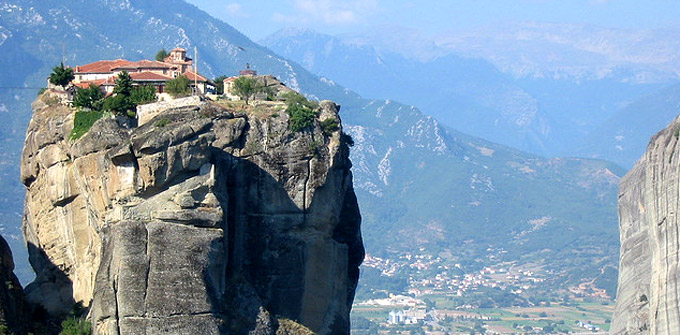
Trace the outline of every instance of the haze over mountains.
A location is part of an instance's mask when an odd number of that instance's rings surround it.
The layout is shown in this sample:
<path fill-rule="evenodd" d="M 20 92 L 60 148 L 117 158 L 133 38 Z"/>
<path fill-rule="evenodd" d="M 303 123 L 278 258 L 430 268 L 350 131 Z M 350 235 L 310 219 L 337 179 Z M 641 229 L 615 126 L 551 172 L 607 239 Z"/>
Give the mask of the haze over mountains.
<path fill-rule="evenodd" d="M 500 261 L 540 262 L 554 275 L 551 281 L 564 287 L 592 280 L 617 264 L 618 238 L 616 219 L 616 191 L 623 170 L 610 162 L 587 159 L 545 158 L 506 146 L 542 153 L 568 152 L 568 148 L 625 105 L 665 85 L 661 83 L 630 83 L 614 78 L 583 81 L 519 78 L 500 70 L 493 62 L 454 55 L 416 58 L 376 47 L 307 32 L 286 33 L 266 41 L 282 57 L 255 43 L 228 25 L 182 1 L 77 0 L 66 3 L 61 1 L 13 0 L 0 5 L 0 51 L 10 57 L 0 58 L 0 67 L 15 70 L 0 77 L 1 87 L 42 87 L 51 68 L 62 58 L 62 40 L 66 46 L 66 64 L 73 65 L 104 59 L 126 58 L 133 60 L 152 57 L 159 49 L 177 46 L 199 50 L 199 71 L 211 77 L 234 74 L 248 62 L 262 74 L 273 73 L 291 87 L 313 98 L 332 99 L 342 105 L 340 114 L 355 142 L 351 155 L 356 189 L 364 219 L 363 229 L 368 252 L 390 258 L 421 247 L 425 253 L 451 255 L 449 260 L 476 269 L 487 257 L 488 249 L 505 251 Z M 22 191 L 18 178 L 19 153 L 30 111 L 29 105 L 38 90 L 6 89 L 0 90 L 0 109 L 9 121 L 0 125 L 2 184 L 6 191 L 0 196 L 3 234 L 18 236 L 21 216 Z M 583 106 L 573 109 L 572 99 L 563 92 L 574 93 Z M 13 250 L 20 255 L 21 240 L 13 239 Z M 642 117 L 631 110 L 631 124 Z M 584 154 L 605 156 L 585 147 Z M 294 45 L 290 52 L 276 45 Z M 465 134 L 459 130 L 483 137 L 487 140 Z M 419 107 L 435 117 L 423 115 Z"/>
<path fill-rule="evenodd" d="M 676 116 L 672 109 L 657 109 L 652 127 L 630 128 L 629 140 L 621 135 L 626 130 L 605 125 L 619 121 L 623 124 L 649 124 L 644 103 L 633 103 L 651 94 L 669 94 L 664 88 L 678 81 L 677 53 L 674 52 L 680 30 L 674 29 L 643 31 L 631 31 L 582 25 L 535 23 L 518 23 L 490 27 L 466 32 L 451 32 L 429 39 L 417 31 L 391 26 L 381 26 L 362 34 L 330 36 L 307 30 L 285 29 L 265 38 L 262 42 L 275 51 L 298 62 L 314 73 L 328 77 L 363 94 L 376 97 L 395 96 L 404 102 L 417 105 L 427 114 L 435 116 L 444 123 L 468 133 L 500 143 L 547 156 L 572 155 L 607 158 L 629 168 L 642 153 L 646 142 L 638 143 L 640 138 L 647 138 Z M 664 101 L 678 101 L 678 96 L 665 96 Z M 343 71 L 343 67 L 357 69 L 353 72 Z M 378 85 L 371 84 L 376 77 Z"/>

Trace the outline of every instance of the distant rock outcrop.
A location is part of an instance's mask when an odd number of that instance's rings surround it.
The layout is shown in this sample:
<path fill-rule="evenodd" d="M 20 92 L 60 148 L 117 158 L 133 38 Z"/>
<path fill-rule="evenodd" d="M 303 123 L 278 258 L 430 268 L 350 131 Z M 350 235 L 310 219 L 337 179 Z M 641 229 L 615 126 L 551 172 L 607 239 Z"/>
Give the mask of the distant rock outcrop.
<path fill-rule="evenodd" d="M 200 102 L 164 110 L 137 128 L 127 129 L 111 118 L 99 119 L 82 138 L 72 143 L 66 138 L 73 125 L 73 110 L 61 104 L 51 104 L 46 93 L 33 104 L 34 113 L 28 129 L 22 164 L 22 180 L 27 187 L 24 229 L 37 279 L 26 289 L 29 300 L 54 314 L 64 313 L 77 300 L 90 306 L 95 334 L 272 334 L 292 323 L 320 334 L 349 334 L 349 314 L 364 252 L 360 232 L 360 215 L 352 184 L 348 146 L 340 129 L 321 128 L 320 121 L 331 118 L 339 123 L 338 106 L 330 101 L 321 102 L 313 125 L 302 132 L 292 132 L 283 102 L 258 102 L 253 106 L 231 103 Z"/>
<path fill-rule="evenodd" d="M 668 127 L 652 137 L 644 155 L 630 172 L 623 178 L 620 185 L 619 204 L 621 247 L 617 303 L 610 333 L 614 335 L 633 334 L 680 334 L 680 290 L 678 286 L 680 277 L 680 231 L 679 227 L 680 195 L 680 119 L 676 118 Z"/>
<path fill-rule="evenodd" d="M 22 288 L 17 278 L 13 273 L 14 267 L 14 263 L 11 251 L 6 241 L 0 235 L 0 327 L 6 327 L 6 333 L 19 334 L 26 334 L 28 317 L 28 306 L 25 300 Z"/>

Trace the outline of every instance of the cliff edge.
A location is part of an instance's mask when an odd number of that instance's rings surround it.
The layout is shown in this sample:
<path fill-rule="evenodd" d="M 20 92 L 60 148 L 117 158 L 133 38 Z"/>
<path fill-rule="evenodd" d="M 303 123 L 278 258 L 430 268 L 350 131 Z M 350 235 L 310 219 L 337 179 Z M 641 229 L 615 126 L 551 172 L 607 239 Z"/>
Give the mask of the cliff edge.
<path fill-rule="evenodd" d="M 678 285 L 680 258 L 680 232 L 679 227 L 680 191 L 680 119 L 676 118 L 668 127 L 652 137 L 645 154 L 621 181 L 619 195 L 619 207 L 621 246 L 617 302 L 610 333 L 614 335 L 631 334 L 678 334 L 680 330 L 680 317 L 678 301 L 680 292 Z"/>
<path fill-rule="evenodd" d="M 21 177 L 27 190 L 23 228 L 36 278 L 26 289 L 27 300 L 46 309 L 51 315 L 64 315 L 76 301 L 89 307 L 95 334 L 271 334 L 296 328 L 321 334 L 348 334 L 350 310 L 364 253 L 360 232 L 360 215 L 352 184 L 348 144 L 340 124 L 337 105 L 329 101 L 320 102 L 311 125 L 300 131 L 292 131 L 284 102 L 225 103 L 186 99 L 144 108 L 153 111 L 138 128 L 110 117 L 99 118 L 85 135 L 73 142 L 67 138 L 74 124 L 74 110 L 57 100 L 49 90 L 34 103 L 22 158 Z M 323 127 L 321 121 L 332 119 L 337 126 Z"/>

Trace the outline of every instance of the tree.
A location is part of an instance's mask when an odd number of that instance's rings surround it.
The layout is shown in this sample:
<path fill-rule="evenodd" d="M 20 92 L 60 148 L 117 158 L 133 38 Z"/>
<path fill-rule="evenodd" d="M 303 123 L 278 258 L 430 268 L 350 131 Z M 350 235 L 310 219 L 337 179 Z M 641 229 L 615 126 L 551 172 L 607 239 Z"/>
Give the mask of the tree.
<path fill-rule="evenodd" d="M 135 109 L 136 105 L 132 100 L 131 97 L 133 89 L 133 82 L 131 77 L 127 71 L 122 71 L 118 76 L 118 77 L 115 81 L 116 86 L 114 88 L 113 92 L 115 95 L 107 98 L 104 102 L 104 109 L 109 110 L 120 115 L 125 115 L 127 112 Z"/>
<path fill-rule="evenodd" d="M 139 86 L 133 88 L 130 98 L 132 102 L 136 105 L 150 103 L 156 101 L 156 88 L 151 85 L 145 85 Z"/>
<path fill-rule="evenodd" d="M 81 318 L 69 317 L 61 323 L 62 330 L 58 335 L 90 335 L 92 332 L 91 327 L 91 323 L 86 320 Z"/>
<path fill-rule="evenodd" d="M 52 72 L 49 78 L 49 82 L 54 85 L 65 86 L 72 81 L 75 77 L 73 73 L 73 69 L 69 68 L 65 68 L 63 62 L 58 66 L 54 67 Z"/>
<path fill-rule="evenodd" d="M 99 110 L 102 106 L 102 99 L 104 98 L 104 94 L 98 85 L 90 84 L 88 88 L 83 89 L 81 88 L 77 88 L 76 95 L 73 101 L 73 105 L 76 107 L 87 108 L 94 110 Z"/>
<path fill-rule="evenodd" d="M 224 79 L 228 78 L 227 77 L 227 76 L 222 75 L 213 79 L 213 81 L 215 84 L 216 89 L 216 93 L 220 95 L 223 94 L 224 94 Z"/>
<path fill-rule="evenodd" d="M 292 131 L 299 132 L 313 125 L 313 121 L 316 115 L 313 110 L 310 109 L 305 106 L 297 104 L 297 105 L 289 106 L 286 110 L 290 116 L 290 126 Z"/>
<path fill-rule="evenodd" d="M 133 89 L 133 82 L 131 77 L 127 71 L 122 71 L 118 76 L 118 77 L 115 81 L 116 86 L 114 88 L 113 93 L 120 95 L 127 96 L 125 97 L 130 97 Z"/>
<path fill-rule="evenodd" d="M 165 49 L 163 48 L 157 52 L 155 56 L 155 60 L 158 61 L 163 62 L 169 55 Z"/>
<path fill-rule="evenodd" d="M 167 81 L 166 84 L 166 92 L 173 96 L 174 98 L 179 97 L 186 96 L 190 94 L 190 81 L 186 76 L 180 75 L 175 78 Z"/>
<path fill-rule="evenodd" d="M 121 94 L 117 94 L 106 99 L 104 103 L 104 109 L 112 111 L 116 114 L 123 115 L 127 114 L 127 112 L 135 109 L 135 104 L 131 101 L 130 97 L 125 96 Z"/>
<path fill-rule="evenodd" d="M 238 96 L 245 101 L 247 106 L 249 99 L 257 93 L 261 92 L 262 88 L 257 81 L 257 80 L 251 77 L 238 77 L 235 81 L 231 92 Z"/>
<path fill-rule="evenodd" d="M 315 111 L 318 107 L 318 102 L 308 100 L 303 96 L 295 92 L 288 92 L 282 95 L 286 101 L 287 107 L 286 111 L 290 117 L 290 126 L 293 131 L 299 132 L 313 125 L 314 119 L 317 115 Z"/>

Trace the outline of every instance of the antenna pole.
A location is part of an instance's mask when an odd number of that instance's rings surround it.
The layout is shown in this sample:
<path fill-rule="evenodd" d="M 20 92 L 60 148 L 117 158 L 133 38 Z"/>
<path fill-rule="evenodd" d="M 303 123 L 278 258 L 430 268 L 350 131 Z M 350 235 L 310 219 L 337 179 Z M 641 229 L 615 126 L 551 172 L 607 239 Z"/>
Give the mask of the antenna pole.
<path fill-rule="evenodd" d="M 197 65 L 198 61 L 197 54 L 197 48 L 195 45 L 194 49 L 195 53 L 194 58 L 194 85 L 196 94 L 198 94 L 197 75 L 198 77 Z"/>
<path fill-rule="evenodd" d="M 62 42 L 62 63 L 63 65 L 66 61 L 65 52 L 65 42 Z"/>

